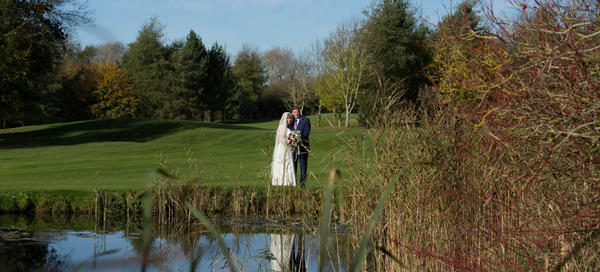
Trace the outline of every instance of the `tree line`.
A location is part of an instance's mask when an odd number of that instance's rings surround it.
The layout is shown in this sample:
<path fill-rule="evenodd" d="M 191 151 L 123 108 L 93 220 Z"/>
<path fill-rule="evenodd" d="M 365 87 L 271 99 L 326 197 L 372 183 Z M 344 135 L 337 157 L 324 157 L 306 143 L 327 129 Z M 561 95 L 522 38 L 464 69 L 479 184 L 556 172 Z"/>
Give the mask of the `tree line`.
<path fill-rule="evenodd" d="M 433 83 L 425 70 L 432 62 L 434 50 L 431 46 L 437 34 L 415 16 L 416 9 L 406 0 L 375 0 L 363 10 L 363 16 L 340 25 L 323 40 L 315 42 L 313 48 L 304 52 L 295 52 L 290 49 L 277 47 L 261 52 L 255 47 L 246 44 L 233 58 L 218 41 L 209 46 L 205 45 L 200 35 L 192 30 L 184 38 L 168 43 L 164 41 L 164 28 L 157 17 L 151 18 L 141 27 L 135 40 L 127 46 L 117 42 L 82 48 L 68 35 L 73 26 L 90 22 L 86 8 L 78 0 L 60 0 L 15 1 L 1 0 L 0 14 L 6 23 L 0 26 L 0 49 L 3 53 L 0 63 L 0 116 L 2 127 L 103 118 L 136 117 L 214 121 L 277 118 L 281 112 L 294 106 L 299 107 L 304 114 L 329 112 L 347 127 L 351 113 L 357 113 L 362 124 L 370 125 L 391 99 L 405 100 L 407 105 L 420 105 L 419 93 Z"/>

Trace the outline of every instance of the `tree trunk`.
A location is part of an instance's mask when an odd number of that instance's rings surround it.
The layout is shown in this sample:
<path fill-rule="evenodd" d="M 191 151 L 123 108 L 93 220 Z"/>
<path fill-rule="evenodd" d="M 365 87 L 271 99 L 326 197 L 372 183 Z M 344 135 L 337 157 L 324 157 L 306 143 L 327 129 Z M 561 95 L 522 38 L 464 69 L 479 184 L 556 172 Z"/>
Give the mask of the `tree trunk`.
<path fill-rule="evenodd" d="M 349 117 L 350 111 L 349 113 L 348 109 L 346 109 L 346 117 L 345 124 L 345 128 L 349 128 Z"/>
<path fill-rule="evenodd" d="M 318 118 L 317 125 L 320 126 L 321 126 L 321 105 L 319 102 L 318 111 Z"/>
<path fill-rule="evenodd" d="M 341 112 L 339 112 L 338 115 L 338 126 L 341 127 Z"/>
<path fill-rule="evenodd" d="M 214 110 L 212 110 L 211 109 L 210 114 L 209 122 L 213 122 L 214 118 Z"/>

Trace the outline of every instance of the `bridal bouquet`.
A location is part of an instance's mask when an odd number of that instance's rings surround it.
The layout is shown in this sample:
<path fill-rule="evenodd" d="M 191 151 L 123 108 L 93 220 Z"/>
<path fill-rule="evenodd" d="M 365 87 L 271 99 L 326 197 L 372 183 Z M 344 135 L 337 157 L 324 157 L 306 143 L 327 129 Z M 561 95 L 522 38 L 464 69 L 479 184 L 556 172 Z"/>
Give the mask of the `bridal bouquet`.
<path fill-rule="evenodd" d="M 298 131 L 291 131 L 288 136 L 287 139 L 287 144 L 293 148 L 294 149 L 297 147 L 300 142 L 300 132 Z"/>

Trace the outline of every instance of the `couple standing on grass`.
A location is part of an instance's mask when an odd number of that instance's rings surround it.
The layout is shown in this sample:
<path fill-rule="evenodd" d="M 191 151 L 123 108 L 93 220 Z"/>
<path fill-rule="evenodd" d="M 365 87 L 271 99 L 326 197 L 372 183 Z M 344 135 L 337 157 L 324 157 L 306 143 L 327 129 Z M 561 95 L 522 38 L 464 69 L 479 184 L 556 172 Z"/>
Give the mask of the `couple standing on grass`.
<path fill-rule="evenodd" d="M 307 117 L 300 115 L 298 108 L 293 108 L 291 113 L 287 112 L 283 113 L 277 129 L 272 161 L 271 168 L 271 173 L 272 185 L 277 186 L 296 186 L 297 168 L 298 162 L 300 165 L 300 186 L 306 187 L 306 178 L 308 154 L 310 149 L 309 144 L 309 138 L 311 127 L 310 121 Z"/>

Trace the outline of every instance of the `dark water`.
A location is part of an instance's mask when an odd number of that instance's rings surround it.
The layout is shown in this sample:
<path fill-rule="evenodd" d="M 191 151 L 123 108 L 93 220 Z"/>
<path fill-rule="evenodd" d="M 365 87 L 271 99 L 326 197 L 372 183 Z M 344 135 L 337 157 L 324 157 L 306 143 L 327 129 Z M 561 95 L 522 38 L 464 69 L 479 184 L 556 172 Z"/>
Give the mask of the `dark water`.
<path fill-rule="evenodd" d="M 142 238 L 143 228 L 139 225 L 118 221 L 96 223 L 93 217 L 33 217 L 22 215 L 0 215 L 0 271 L 141 271 L 143 262 L 144 242 Z M 277 222 L 239 218 L 217 218 L 215 222 L 234 260 L 236 271 L 292 271 L 290 268 L 302 271 L 317 271 L 318 259 L 318 236 L 304 230 L 295 221 Z M 196 271 L 227 271 L 226 261 L 216 241 L 209 236 L 200 226 L 191 226 L 185 223 L 173 223 L 166 226 L 153 226 L 151 244 L 146 271 L 191 271 L 192 264 L 197 262 Z M 326 271 L 347 271 L 350 246 L 346 235 L 338 233 L 331 233 L 328 243 Z"/>

